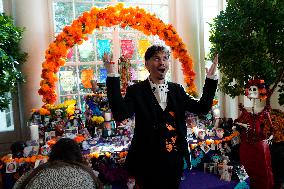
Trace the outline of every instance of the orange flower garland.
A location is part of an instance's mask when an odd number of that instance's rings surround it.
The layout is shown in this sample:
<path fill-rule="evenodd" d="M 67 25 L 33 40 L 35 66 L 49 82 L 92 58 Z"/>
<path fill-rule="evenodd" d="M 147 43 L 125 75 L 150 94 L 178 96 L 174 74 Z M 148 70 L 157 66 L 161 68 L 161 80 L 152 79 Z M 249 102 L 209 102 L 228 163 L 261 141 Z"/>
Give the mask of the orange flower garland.
<path fill-rule="evenodd" d="M 26 157 L 18 158 L 13 159 L 10 155 L 5 155 L 7 156 L 3 156 L 1 159 L 1 162 L 7 163 L 11 162 L 22 163 L 26 162 L 27 163 L 35 163 L 36 161 L 37 160 L 41 160 L 50 158 L 47 156 L 39 155 L 35 155 L 30 157 Z"/>
<path fill-rule="evenodd" d="M 163 23 L 162 21 L 154 15 L 138 7 L 134 8 L 135 7 L 124 8 L 122 3 L 120 3 L 115 6 L 111 6 L 101 9 L 94 7 L 89 11 L 85 12 L 75 20 L 72 22 L 71 26 L 65 26 L 63 30 L 49 46 L 45 53 L 45 60 L 42 65 L 42 70 L 39 94 L 43 96 L 42 101 L 46 104 L 54 104 L 57 98 L 55 90 L 57 81 L 58 79 L 56 74 L 61 66 L 65 65 L 68 50 L 76 44 L 81 45 L 83 41 L 88 39 L 86 34 L 92 34 L 93 30 L 101 26 L 110 27 L 116 25 L 123 27 L 129 26 L 142 32 L 147 35 L 158 35 L 161 40 L 165 41 L 165 44 L 171 47 L 174 58 L 178 59 L 182 63 L 182 67 L 184 75 L 184 80 L 187 86 L 186 92 L 195 95 L 196 93 L 196 88 L 194 82 L 195 72 L 194 74 L 192 60 L 189 55 L 185 45 L 172 25 Z"/>
<path fill-rule="evenodd" d="M 224 142 L 228 142 L 232 140 L 232 138 L 233 138 L 240 135 L 241 134 L 237 131 L 234 132 L 230 135 L 224 138 L 219 140 L 217 139 L 218 140 L 209 139 L 205 140 L 205 141 L 201 141 L 197 143 L 193 143 L 189 144 L 189 146 L 192 150 L 193 149 L 198 146 L 202 145 L 203 142 L 204 142 L 208 145 L 212 144 L 210 143 L 215 143 L 213 144 L 218 145 L 220 143 Z"/>

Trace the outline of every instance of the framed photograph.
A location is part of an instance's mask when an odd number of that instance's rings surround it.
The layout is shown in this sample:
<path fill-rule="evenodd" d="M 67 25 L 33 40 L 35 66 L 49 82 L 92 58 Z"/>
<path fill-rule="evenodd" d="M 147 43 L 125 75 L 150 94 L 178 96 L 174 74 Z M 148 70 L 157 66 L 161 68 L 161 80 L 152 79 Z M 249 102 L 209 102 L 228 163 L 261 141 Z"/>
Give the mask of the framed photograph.
<path fill-rule="evenodd" d="M 188 128 L 192 128 L 198 125 L 198 117 L 196 115 L 192 114 L 188 114 L 186 118 L 186 124 Z"/>
<path fill-rule="evenodd" d="M 216 150 L 216 145 L 213 141 L 213 144 L 212 142 L 210 146 L 211 150 Z"/>
<path fill-rule="evenodd" d="M 45 142 L 50 141 L 48 140 L 52 140 L 51 139 L 56 137 L 56 135 L 55 131 L 51 131 L 49 132 L 45 132 Z"/>
<path fill-rule="evenodd" d="M 106 121 L 105 123 L 104 121 L 103 127 L 103 131 L 102 136 L 105 137 L 110 137 L 115 135 L 116 125 L 115 121 Z"/>
<path fill-rule="evenodd" d="M 66 128 L 64 133 L 65 137 L 73 139 L 74 138 L 75 138 L 78 133 L 78 127 L 71 127 L 67 129 Z"/>
<path fill-rule="evenodd" d="M 205 155 L 206 154 L 210 151 L 211 148 L 205 143 L 203 143 L 200 148 L 204 151 Z"/>
<path fill-rule="evenodd" d="M 231 142 L 232 146 L 234 146 L 240 144 L 240 137 L 238 136 L 236 136 L 232 138 Z"/>
<path fill-rule="evenodd" d="M 24 157 L 30 157 L 34 155 L 37 155 L 39 151 L 39 146 L 28 146 L 24 148 L 24 155 L 23 153 Z"/>
<path fill-rule="evenodd" d="M 242 165 L 240 168 L 236 170 L 237 175 L 240 181 L 244 181 L 249 177 L 245 170 L 245 169 Z"/>
<path fill-rule="evenodd" d="M 6 163 L 6 173 L 12 173 L 16 172 L 17 167 L 16 162 L 12 161 L 14 162 L 10 162 Z"/>

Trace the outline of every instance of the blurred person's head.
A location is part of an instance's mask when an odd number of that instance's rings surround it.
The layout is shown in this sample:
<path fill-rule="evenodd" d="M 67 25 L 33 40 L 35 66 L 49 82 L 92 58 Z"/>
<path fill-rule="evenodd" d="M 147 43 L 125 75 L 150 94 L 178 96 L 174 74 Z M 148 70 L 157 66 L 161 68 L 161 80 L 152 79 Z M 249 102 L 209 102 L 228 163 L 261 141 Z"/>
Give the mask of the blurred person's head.
<path fill-rule="evenodd" d="M 56 161 L 70 161 L 83 163 L 83 159 L 80 147 L 74 140 L 67 138 L 61 138 L 60 140 L 56 142 L 57 143 L 53 145 L 51 151 L 49 158 L 49 162 Z"/>
<path fill-rule="evenodd" d="M 43 164 L 41 164 L 31 172 L 28 176 L 23 182 L 21 186 L 21 188 L 25 188 L 28 184 L 38 173 L 48 169 L 51 168 L 56 171 L 58 167 L 76 167 L 81 169 L 89 173 L 94 182 L 96 186 L 96 188 L 101 189 L 102 185 L 95 174 L 94 173 L 91 167 L 89 167 L 83 159 L 83 158 L 80 147 L 79 146 L 74 140 L 67 138 L 62 138 L 56 142 L 52 147 L 48 162 Z M 60 169 L 57 170 L 60 171 Z"/>

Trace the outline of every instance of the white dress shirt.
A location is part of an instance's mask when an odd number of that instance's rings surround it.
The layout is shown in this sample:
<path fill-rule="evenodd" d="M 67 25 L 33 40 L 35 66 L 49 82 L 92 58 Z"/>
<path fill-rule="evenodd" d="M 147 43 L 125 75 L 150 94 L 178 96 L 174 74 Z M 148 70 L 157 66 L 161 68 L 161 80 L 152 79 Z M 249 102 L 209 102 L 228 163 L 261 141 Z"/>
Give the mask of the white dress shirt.
<path fill-rule="evenodd" d="M 167 82 L 163 84 L 157 84 L 153 83 L 149 77 L 148 76 L 148 80 L 149 80 L 152 91 L 154 94 L 160 106 L 164 111 L 167 105 L 167 92 L 169 91 L 168 88 L 168 84 Z"/>

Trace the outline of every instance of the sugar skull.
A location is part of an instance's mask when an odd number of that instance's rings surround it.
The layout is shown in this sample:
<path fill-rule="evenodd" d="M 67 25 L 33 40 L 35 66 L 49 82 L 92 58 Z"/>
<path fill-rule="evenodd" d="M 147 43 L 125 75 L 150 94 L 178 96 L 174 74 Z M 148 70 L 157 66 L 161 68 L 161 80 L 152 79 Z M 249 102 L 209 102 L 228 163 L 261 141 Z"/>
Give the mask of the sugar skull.
<path fill-rule="evenodd" d="M 250 86 L 250 88 L 248 90 L 248 96 L 247 94 L 248 98 L 253 99 L 258 99 L 259 97 L 259 91 L 257 86 Z"/>

